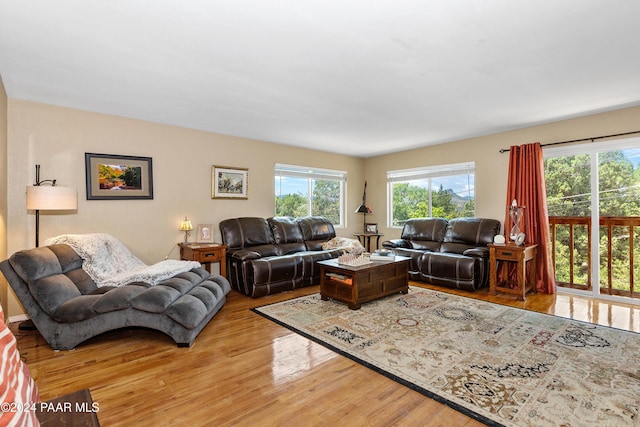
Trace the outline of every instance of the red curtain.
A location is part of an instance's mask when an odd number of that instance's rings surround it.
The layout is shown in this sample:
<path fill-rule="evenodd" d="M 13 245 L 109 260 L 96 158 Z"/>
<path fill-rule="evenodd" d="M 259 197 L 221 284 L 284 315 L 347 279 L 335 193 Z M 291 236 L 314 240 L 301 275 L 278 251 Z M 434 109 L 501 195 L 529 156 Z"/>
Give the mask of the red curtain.
<path fill-rule="evenodd" d="M 529 244 L 538 243 L 537 254 L 537 276 L 536 290 L 551 294 L 556 292 L 555 272 L 552 263 L 549 225 L 544 174 L 544 160 L 540 143 L 534 143 L 510 147 L 509 171 L 507 193 L 505 221 L 505 234 L 508 238 L 509 232 L 513 226 L 508 209 L 514 199 L 517 201 L 518 206 L 524 206 L 523 218 L 519 226 L 526 236 L 525 242 Z"/>

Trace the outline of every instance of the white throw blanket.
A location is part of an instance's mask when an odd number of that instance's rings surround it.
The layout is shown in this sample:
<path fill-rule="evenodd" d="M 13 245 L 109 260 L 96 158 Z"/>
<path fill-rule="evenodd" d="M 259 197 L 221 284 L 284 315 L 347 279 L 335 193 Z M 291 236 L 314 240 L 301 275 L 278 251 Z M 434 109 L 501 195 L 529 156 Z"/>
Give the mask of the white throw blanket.
<path fill-rule="evenodd" d="M 94 234 L 70 234 L 54 237 L 46 240 L 44 245 L 61 244 L 66 244 L 73 248 L 83 260 L 83 268 L 98 286 L 122 286 L 135 281 L 139 281 L 154 285 L 175 275 L 201 266 L 199 262 L 189 261 L 165 260 L 152 265 L 147 265 L 135 256 L 115 237 L 104 233 Z"/>
<path fill-rule="evenodd" d="M 341 237 L 335 237 L 330 240 L 322 244 L 323 250 L 336 249 L 343 249 L 347 252 L 356 255 L 362 254 L 365 250 L 364 246 L 360 242 L 359 240 L 349 238 Z"/>

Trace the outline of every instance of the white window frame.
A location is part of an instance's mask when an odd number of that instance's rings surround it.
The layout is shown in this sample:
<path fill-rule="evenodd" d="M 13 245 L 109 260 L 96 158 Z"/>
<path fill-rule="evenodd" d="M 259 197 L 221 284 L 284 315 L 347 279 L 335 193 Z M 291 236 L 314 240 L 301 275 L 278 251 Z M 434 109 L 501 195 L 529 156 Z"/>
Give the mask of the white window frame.
<path fill-rule="evenodd" d="M 635 137 L 616 140 L 595 142 L 573 145 L 569 145 L 543 149 L 543 155 L 544 159 L 567 156 L 589 154 L 591 163 L 591 240 L 597 243 L 600 239 L 599 228 L 599 190 L 598 186 L 599 180 L 598 155 L 603 152 L 636 148 L 640 147 L 640 138 Z M 623 296 L 600 294 L 600 269 L 599 262 L 592 262 L 591 278 L 592 286 L 592 291 L 567 288 L 558 286 L 558 293 L 574 294 L 584 296 L 592 297 L 604 300 L 636 305 L 640 305 L 640 301 Z M 598 244 L 591 244 L 591 260 L 600 260 L 600 248 Z"/>
<path fill-rule="evenodd" d="M 429 180 L 433 178 L 467 174 L 473 174 L 475 183 L 475 162 L 466 162 L 462 163 L 439 165 L 397 170 L 387 171 L 387 226 L 390 228 L 401 228 L 403 226 L 393 225 L 393 184 L 396 183 L 424 179 Z M 429 199 L 429 208 L 430 214 L 432 207 Z M 475 184 L 474 185 L 474 200 L 475 198 Z M 431 197 L 431 191 L 428 196 Z"/>
<path fill-rule="evenodd" d="M 339 208 L 340 224 L 333 224 L 335 228 L 344 228 L 345 220 L 345 200 L 347 176 L 347 172 L 345 171 L 312 167 L 286 164 L 276 163 L 274 169 L 274 182 L 276 177 L 284 177 L 303 178 L 308 180 L 308 214 L 311 215 L 312 203 L 312 180 L 314 179 L 338 181 L 340 184 L 340 195 Z M 277 194 L 275 187 L 274 189 L 274 195 Z"/>

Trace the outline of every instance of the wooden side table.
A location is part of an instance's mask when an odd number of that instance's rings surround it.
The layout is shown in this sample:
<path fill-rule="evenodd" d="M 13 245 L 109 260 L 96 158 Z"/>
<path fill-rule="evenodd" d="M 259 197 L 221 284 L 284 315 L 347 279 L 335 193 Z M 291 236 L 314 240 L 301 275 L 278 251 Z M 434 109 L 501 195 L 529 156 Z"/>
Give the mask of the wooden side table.
<path fill-rule="evenodd" d="M 372 237 L 376 237 L 376 249 L 378 249 L 380 237 L 385 235 L 381 233 L 356 233 L 353 235 L 355 235 L 365 248 L 367 252 L 371 252 L 371 239 Z"/>
<path fill-rule="evenodd" d="M 179 243 L 181 260 L 196 261 L 202 263 L 207 271 L 211 274 L 211 263 L 215 262 L 219 263 L 220 269 L 220 275 L 226 277 L 226 245 L 219 243 Z"/>
<path fill-rule="evenodd" d="M 511 244 L 501 245 L 489 244 L 490 252 L 490 293 L 496 296 L 498 291 L 504 292 L 520 296 L 523 302 L 526 300 L 526 293 L 531 290 L 536 291 L 536 266 L 537 244 L 518 246 Z M 517 281 L 509 280 L 509 266 L 516 263 L 517 275 Z M 498 283 L 498 261 L 502 261 L 502 280 Z M 527 262 L 531 263 L 528 279 L 526 272 Z"/>

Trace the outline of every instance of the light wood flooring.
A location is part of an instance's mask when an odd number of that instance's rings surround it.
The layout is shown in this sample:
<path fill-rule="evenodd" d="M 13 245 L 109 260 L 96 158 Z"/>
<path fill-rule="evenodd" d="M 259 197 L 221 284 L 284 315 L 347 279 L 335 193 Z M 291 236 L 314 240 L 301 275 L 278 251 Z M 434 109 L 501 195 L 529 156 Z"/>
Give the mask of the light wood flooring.
<path fill-rule="evenodd" d="M 121 330 L 101 335 L 82 344 L 72 351 L 54 352 L 36 332 L 19 331 L 16 324 L 10 326 L 18 338 L 18 347 L 39 387 L 41 398 L 45 400 L 88 387 L 99 406 L 98 417 L 103 427 L 116 426 L 360 426 L 477 426 L 478 422 L 298 335 L 250 311 L 254 307 L 319 291 L 317 286 L 252 300 L 231 290 L 227 303 L 200 334 L 191 348 L 179 348 L 162 333 L 140 329 Z M 411 284 L 532 310 L 640 332 L 640 307 L 609 303 L 581 297 L 562 295 L 529 294 L 525 303 L 510 295 L 491 296 L 486 289 L 475 293 L 451 291 L 413 282 Z"/>

